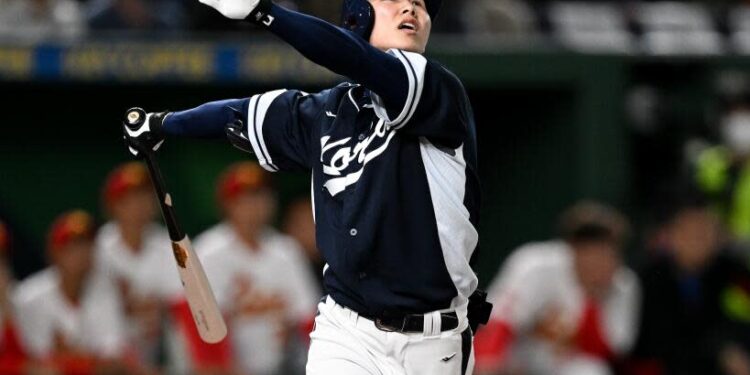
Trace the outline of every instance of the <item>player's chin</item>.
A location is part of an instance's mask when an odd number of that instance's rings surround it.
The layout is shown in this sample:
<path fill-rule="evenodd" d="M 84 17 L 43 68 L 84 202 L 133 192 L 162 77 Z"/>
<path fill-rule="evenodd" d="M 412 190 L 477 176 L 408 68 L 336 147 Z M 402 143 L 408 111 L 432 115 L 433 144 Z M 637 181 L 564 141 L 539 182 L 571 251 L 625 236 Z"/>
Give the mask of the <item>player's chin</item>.
<path fill-rule="evenodd" d="M 394 47 L 401 50 L 411 52 L 417 53 L 421 54 L 425 52 L 426 44 L 415 38 L 405 38 L 398 41 Z"/>

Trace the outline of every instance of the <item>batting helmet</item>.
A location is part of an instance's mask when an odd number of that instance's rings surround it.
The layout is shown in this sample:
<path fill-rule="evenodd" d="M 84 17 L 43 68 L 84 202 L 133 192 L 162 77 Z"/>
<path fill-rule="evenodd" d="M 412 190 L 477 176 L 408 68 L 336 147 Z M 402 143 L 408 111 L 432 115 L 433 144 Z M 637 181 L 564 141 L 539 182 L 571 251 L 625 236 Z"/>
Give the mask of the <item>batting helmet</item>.
<path fill-rule="evenodd" d="M 342 26 L 360 36 L 366 40 L 369 40 L 375 21 L 374 9 L 368 0 L 344 0 L 342 12 Z M 428 13 L 433 20 L 437 17 L 442 1 L 443 0 L 424 0 Z"/>

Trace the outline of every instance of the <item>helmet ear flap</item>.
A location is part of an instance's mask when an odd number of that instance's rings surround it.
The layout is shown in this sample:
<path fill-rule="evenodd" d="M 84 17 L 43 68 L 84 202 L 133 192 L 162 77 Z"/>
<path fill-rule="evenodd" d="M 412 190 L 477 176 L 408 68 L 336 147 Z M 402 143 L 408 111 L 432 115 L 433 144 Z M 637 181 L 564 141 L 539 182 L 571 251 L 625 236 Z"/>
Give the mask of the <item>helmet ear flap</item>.
<path fill-rule="evenodd" d="M 345 0 L 343 4 L 341 24 L 344 28 L 358 35 L 368 41 L 373 29 L 375 20 L 374 9 L 368 0 Z"/>

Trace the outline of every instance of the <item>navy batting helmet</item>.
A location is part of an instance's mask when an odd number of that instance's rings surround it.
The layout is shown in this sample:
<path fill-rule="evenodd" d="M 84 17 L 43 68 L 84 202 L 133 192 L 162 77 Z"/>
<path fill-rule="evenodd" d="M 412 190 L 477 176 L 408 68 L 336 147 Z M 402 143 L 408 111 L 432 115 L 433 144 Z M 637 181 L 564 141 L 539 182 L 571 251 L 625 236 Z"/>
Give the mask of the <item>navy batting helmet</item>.
<path fill-rule="evenodd" d="M 344 0 L 342 14 L 342 26 L 367 40 L 369 40 L 375 21 L 374 9 L 368 0 Z M 436 18 L 440 8 L 442 0 L 423 0 L 429 14 L 433 20 Z"/>

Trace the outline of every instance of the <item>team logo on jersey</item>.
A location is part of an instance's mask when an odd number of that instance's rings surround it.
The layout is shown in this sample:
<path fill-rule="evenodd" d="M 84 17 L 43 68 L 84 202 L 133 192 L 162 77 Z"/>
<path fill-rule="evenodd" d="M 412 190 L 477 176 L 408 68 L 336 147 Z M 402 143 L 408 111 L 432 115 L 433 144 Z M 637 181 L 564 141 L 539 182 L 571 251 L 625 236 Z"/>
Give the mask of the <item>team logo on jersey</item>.
<path fill-rule="evenodd" d="M 331 177 L 325 182 L 324 186 L 332 196 L 335 196 L 359 180 L 367 164 L 385 152 L 393 137 L 396 133 L 396 129 L 389 129 L 381 119 L 375 125 L 371 134 L 352 147 L 350 143 L 351 137 L 333 141 L 331 136 L 325 136 L 321 138 L 321 161 L 323 165 L 323 171 L 326 175 Z"/>

